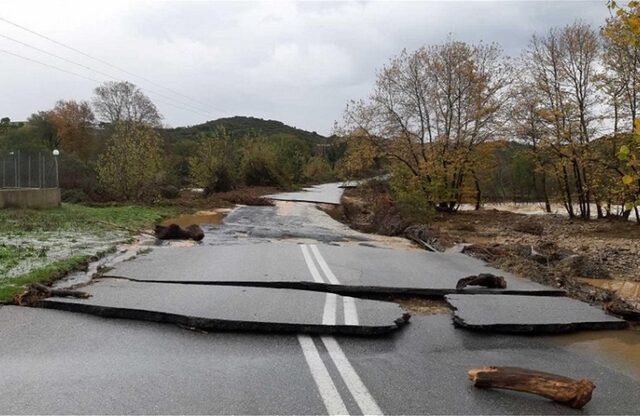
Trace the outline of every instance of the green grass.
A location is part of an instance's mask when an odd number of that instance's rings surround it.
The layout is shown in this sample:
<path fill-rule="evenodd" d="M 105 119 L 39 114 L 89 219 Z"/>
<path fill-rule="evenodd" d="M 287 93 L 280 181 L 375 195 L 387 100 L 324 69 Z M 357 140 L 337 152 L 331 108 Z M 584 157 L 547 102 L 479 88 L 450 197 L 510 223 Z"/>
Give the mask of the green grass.
<path fill-rule="evenodd" d="M 4 244 L 0 243 L 0 276 L 19 264 L 22 261 L 29 258 L 37 257 L 41 257 L 47 253 L 43 252 L 33 247 L 28 245 L 20 245 Z"/>
<path fill-rule="evenodd" d="M 17 277 L 9 279 L 8 281 L 0 283 L 0 302 L 8 302 L 23 291 L 29 285 L 36 282 L 43 283 L 52 282 L 63 277 L 69 273 L 84 268 L 93 256 L 75 256 L 70 258 L 58 261 L 42 268 L 37 269 Z"/>
<path fill-rule="evenodd" d="M 176 215 L 180 210 L 175 207 L 163 207 L 131 205 L 126 206 L 92 207 L 74 204 L 62 204 L 61 208 L 40 210 L 28 209 L 6 209 L 0 210 L 0 233 L 16 233 L 21 234 L 42 231 L 96 231 L 113 229 L 107 223 L 136 230 L 147 227 L 168 216 Z"/>
<path fill-rule="evenodd" d="M 181 210 L 176 207 L 165 207 L 130 205 L 126 206 L 91 207 L 73 204 L 62 204 L 61 208 L 44 210 L 24 209 L 0 209 L 0 234 L 23 237 L 34 240 L 45 240 L 44 232 L 59 231 L 85 233 L 96 233 L 96 239 L 102 232 L 113 231 L 124 231 L 119 226 L 134 232 L 151 226 L 166 217 L 177 215 Z M 47 255 L 28 245 L 15 245 L 6 243 L 0 245 L 0 302 L 7 302 L 20 293 L 29 285 L 36 282 L 46 283 L 60 279 L 70 272 L 80 269 L 90 260 L 90 256 L 75 256 L 60 260 L 18 276 L 4 279 L 2 274 L 30 257 Z"/>

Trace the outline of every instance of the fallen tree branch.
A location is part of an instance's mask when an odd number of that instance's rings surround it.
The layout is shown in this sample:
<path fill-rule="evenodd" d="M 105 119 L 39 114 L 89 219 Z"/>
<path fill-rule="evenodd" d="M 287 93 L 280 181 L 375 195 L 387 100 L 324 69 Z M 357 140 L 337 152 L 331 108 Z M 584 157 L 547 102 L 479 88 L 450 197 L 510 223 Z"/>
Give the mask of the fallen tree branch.
<path fill-rule="evenodd" d="M 49 297 L 72 297 L 85 299 L 91 297 L 91 295 L 85 292 L 73 290 L 52 288 L 39 283 L 32 283 L 25 292 L 17 296 L 14 300 L 17 305 L 32 305 L 44 298 Z"/>
<path fill-rule="evenodd" d="M 468 378 L 474 382 L 474 386 L 480 388 L 490 388 L 505 389 L 534 394 L 547 398 L 559 403 L 576 409 L 580 409 L 591 400 L 593 390 L 595 386 L 592 381 L 585 379 L 577 380 L 549 373 L 513 367 L 486 367 L 468 370 Z"/>
<path fill-rule="evenodd" d="M 508 286 L 503 276 L 497 276 L 490 273 L 480 273 L 482 274 L 469 276 L 461 279 L 457 282 L 456 287 L 457 290 L 461 290 L 467 286 L 481 286 L 489 288 L 495 288 L 504 289 Z"/>

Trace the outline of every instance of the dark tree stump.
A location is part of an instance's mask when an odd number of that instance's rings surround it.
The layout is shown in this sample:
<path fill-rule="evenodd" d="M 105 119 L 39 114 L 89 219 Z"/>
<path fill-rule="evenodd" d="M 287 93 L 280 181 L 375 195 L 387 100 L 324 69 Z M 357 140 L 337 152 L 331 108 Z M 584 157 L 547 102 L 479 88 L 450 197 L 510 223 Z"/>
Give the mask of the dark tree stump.
<path fill-rule="evenodd" d="M 170 224 L 169 226 L 157 225 L 155 228 L 155 237 L 161 240 L 182 240 L 191 239 L 195 241 L 201 241 L 204 237 L 204 233 L 201 227 L 195 224 L 193 224 L 183 229 L 183 228 L 176 224 Z"/>
<path fill-rule="evenodd" d="M 469 276 L 461 279 L 457 282 L 456 289 L 459 290 L 471 285 L 472 286 L 483 286 L 489 288 L 498 288 L 503 289 L 507 287 L 507 284 L 503 276 L 496 276 L 490 273 L 480 273 L 482 274 Z"/>
<path fill-rule="evenodd" d="M 595 386 L 592 381 L 585 379 L 577 380 L 549 373 L 513 367 L 487 367 L 468 370 L 468 378 L 474 382 L 475 387 L 504 389 L 535 394 L 573 408 L 580 409 L 591 400 L 593 390 Z"/>

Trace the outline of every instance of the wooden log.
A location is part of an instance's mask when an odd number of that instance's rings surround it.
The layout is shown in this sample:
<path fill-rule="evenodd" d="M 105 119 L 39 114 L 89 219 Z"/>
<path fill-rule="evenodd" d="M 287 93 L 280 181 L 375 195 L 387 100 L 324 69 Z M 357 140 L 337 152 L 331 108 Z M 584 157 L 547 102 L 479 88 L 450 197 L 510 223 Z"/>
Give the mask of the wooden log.
<path fill-rule="evenodd" d="M 31 284 L 32 289 L 36 291 L 41 292 L 48 296 L 68 297 L 85 298 L 89 298 L 90 296 L 88 293 L 80 291 L 64 289 L 57 289 L 46 286 L 38 283 Z"/>
<path fill-rule="evenodd" d="M 468 370 L 468 378 L 474 382 L 474 386 L 480 388 L 491 388 L 504 389 L 535 394 L 576 409 L 580 409 L 591 400 L 593 390 L 595 386 L 592 381 L 585 379 L 577 380 L 549 373 L 514 367 L 486 367 Z"/>
<path fill-rule="evenodd" d="M 464 288 L 469 285 L 474 286 L 481 286 L 489 288 L 498 288 L 503 289 L 507 287 L 507 284 L 503 276 L 496 276 L 490 273 L 482 273 L 478 275 L 474 275 L 463 278 L 458 281 L 456 285 L 456 289 L 459 290 Z"/>

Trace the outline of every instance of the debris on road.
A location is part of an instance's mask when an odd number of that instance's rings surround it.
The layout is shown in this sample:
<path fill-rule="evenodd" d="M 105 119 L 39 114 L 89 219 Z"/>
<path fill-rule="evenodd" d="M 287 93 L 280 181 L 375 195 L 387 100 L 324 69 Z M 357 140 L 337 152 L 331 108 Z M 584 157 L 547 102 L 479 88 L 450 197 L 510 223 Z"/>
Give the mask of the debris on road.
<path fill-rule="evenodd" d="M 463 289 L 467 286 L 481 286 L 491 288 L 505 289 L 507 285 L 505 278 L 501 276 L 497 276 L 493 274 L 489 273 L 481 273 L 478 275 L 474 275 L 463 278 L 458 281 L 456 285 L 456 289 L 459 290 Z"/>
<path fill-rule="evenodd" d="M 455 326 L 467 329 L 474 330 L 508 333 L 533 334 L 544 333 L 563 333 L 581 330 L 610 329 L 623 329 L 628 327 L 628 322 L 607 314 L 600 309 L 567 297 L 523 296 L 510 296 L 489 294 L 483 295 L 453 294 L 445 297 L 446 301 L 453 307 L 454 311 L 453 321 Z"/>
<path fill-rule="evenodd" d="M 52 288 L 38 283 L 32 283 L 26 291 L 19 295 L 14 300 L 15 304 L 23 306 L 30 306 L 45 298 L 54 296 L 57 297 L 72 297 L 84 299 L 89 298 L 91 295 L 85 292 L 73 290 Z"/>
<path fill-rule="evenodd" d="M 549 373 L 514 367 L 487 367 L 468 370 L 468 378 L 474 382 L 474 386 L 480 388 L 490 388 L 503 389 L 535 394 L 576 409 L 580 409 L 590 401 L 595 385 L 591 380 L 586 379 L 576 380 L 566 377 Z"/>
<path fill-rule="evenodd" d="M 184 240 L 191 239 L 195 241 L 201 241 L 204 237 L 204 232 L 200 226 L 193 224 L 185 228 L 183 228 L 176 224 L 171 224 L 167 226 L 159 225 L 155 226 L 155 237 L 161 240 Z"/>
<path fill-rule="evenodd" d="M 622 299 L 615 299 L 614 301 L 608 302 L 603 305 L 603 309 L 608 312 L 615 315 L 619 316 L 627 320 L 634 321 L 640 321 L 640 305 L 633 305 L 629 302 Z"/>

